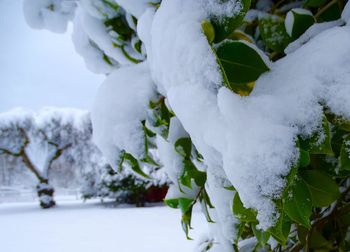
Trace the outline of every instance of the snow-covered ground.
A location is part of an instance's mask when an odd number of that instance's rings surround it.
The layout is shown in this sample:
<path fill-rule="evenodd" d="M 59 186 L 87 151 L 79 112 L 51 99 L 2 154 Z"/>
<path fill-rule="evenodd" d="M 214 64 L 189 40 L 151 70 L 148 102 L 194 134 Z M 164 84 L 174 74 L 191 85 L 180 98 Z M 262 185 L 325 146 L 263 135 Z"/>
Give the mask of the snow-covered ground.
<path fill-rule="evenodd" d="M 86 203 L 77 200 L 61 199 L 56 208 L 48 210 L 40 210 L 37 202 L 23 203 L 0 203 L 0 251 L 9 252 L 98 252 L 170 252 L 174 251 L 189 252 L 193 250 L 201 234 L 207 230 L 207 225 L 200 212 L 194 212 L 193 225 L 195 229 L 191 231 L 191 236 L 195 241 L 187 241 L 180 225 L 180 212 L 163 206 L 156 206 L 144 208 L 123 207 L 115 208 L 103 206 L 97 201 L 90 201 Z"/>

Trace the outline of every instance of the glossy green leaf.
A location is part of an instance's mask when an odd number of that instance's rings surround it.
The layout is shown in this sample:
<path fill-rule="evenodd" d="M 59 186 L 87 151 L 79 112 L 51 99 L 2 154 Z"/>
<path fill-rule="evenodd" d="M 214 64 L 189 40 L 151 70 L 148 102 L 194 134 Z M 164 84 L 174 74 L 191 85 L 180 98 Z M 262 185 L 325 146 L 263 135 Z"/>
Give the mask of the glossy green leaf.
<path fill-rule="evenodd" d="M 319 7 L 323 5 L 327 0 L 306 0 L 304 4 L 305 7 Z"/>
<path fill-rule="evenodd" d="M 337 184 L 330 176 L 325 173 L 318 170 L 307 170 L 301 172 L 301 176 L 309 188 L 311 195 L 313 206 L 320 207 L 324 207 L 328 206 L 336 200 L 337 200 L 340 195 L 339 189 Z"/>
<path fill-rule="evenodd" d="M 310 156 L 309 152 L 302 149 L 300 149 L 300 156 L 299 163 L 300 167 L 307 167 L 310 163 Z"/>
<path fill-rule="evenodd" d="M 181 208 L 182 213 L 187 213 L 185 212 L 189 211 L 192 206 L 194 202 L 194 200 L 193 199 L 185 198 L 180 198 L 178 199 L 180 210 Z"/>
<path fill-rule="evenodd" d="M 301 180 L 297 180 L 290 190 L 286 195 L 284 201 L 284 210 L 287 215 L 293 220 L 302 225 L 310 229 L 310 217 L 312 210 L 312 201 L 310 193 L 307 185 Z"/>
<path fill-rule="evenodd" d="M 236 193 L 233 200 L 233 204 L 232 209 L 233 213 L 240 221 L 245 222 L 257 222 L 256 218 L 256 214 L 254 210 L 245 208 L 238 194 L 239 193 Z"/>
<path fill-rule="evenodd" d="M 274 227 L 270 228 L 268 231 L 273 237 L 283 245 L 285 245 L 287 241 L 290 232 L 291 226 L 291 222 L 289 218 L 282 212 Z"/>
<path fill-rule="evenodd" d="M 235 191 L 237 190 L 233 187 L 235 186 L 228 186 L 226 187 L 223 188 L 230 191 Z"/>
<path fill-rule="evenodd" d="M 341 10 L 339 3 L 338 5 L 338 1 L 334 1 L 332 5 L 323 12 L 317 17 L 317 21 L 320 22 L 325 22 L 337 20 L 341 17 L 342 9 Z"/>
<path fill-rule="evenodd" d="M 242 8 L 241 8 L 240 12 L 237 13 L 232 15 L 231 17 L 227 16 L 228 17 L 217 16 L 213 15 L 210 19 L 212 25 L 213 25 L 215 32 L 215 38 L 214 42 L 217 43 L 223 40 L 229 36 L 236 28 L 240 26 L 243 20 L 246 13 L 249 9 L 251 2 L 251 0 L 240 0 Z M 224 3 L 228 1 L 229 0 L 220 0 Z"/>
<path fill-rule="evenodd" d="M 179 207 L 179 200 L 177 199 L 165 199 L 164 202 L 166 205 L 170 207 L 175 209 Z"/>
<path fill-rule="evenodd" d="M 286 48 L 291 41 L 290 37 L 286 31 L 284 23 L 284 19 L 278 16 L 272 15 L 264 15 L 263 17 L 259 19 L 259 30 L 262 38 L 266 46 L 274 51 L 278 52 L 283 53 L 285 48 Z"/>
<path fill-rule="evenodd" d="M 133 171 L 138 174 L 145 178 L 150 179 L 150 177 L 146 174 L 143 172 L 137 159 L 134 158 L 131 154 L 127 153 L 125 153 L 124 156 L 124 162 L 128 162 L 128 163 Z"/>
<path fill-rule="evenodd" d="M 190 138 L 179 138 L 175 143 L 174 145 L 176 152 L 185 158 L 190 158 L 191 156 L 192 146 L 192 142 Z"/>
<path fill-rule="evenodd" d="M 184 185 L 190 188 L 192 188 L 192 183 L 191 185 L 192 179 L 195 181 L 196 185 L 200 187 L 204 186 L 207 177 L 205 172 L 199 171 L 192 162 L 191 160 L 185 159 L 184 158 L 183 165 L 184 163 L 183 171 L 180 176 L 180 182 Z"/>
<path fill-rule="evenodd" d="M 206 200 L 200 200 L 200 201 L 202 212 L 204 215 L 207 221 L 207 222 L 211 223 L 215 223 L 214 222 L 211 217 L 208 210 L 208 206 L 205 201 Z"/>
<path fill-rule="evenodd" d="M 227 40 L 218 46 L 216 50 L 216 55 L 223 72 L 225 83 L 227 87 L 234 91 L 239 84 L 246 84 L 254 81 L 258 79 L 261 74 L 269 70 L 268 64 L 262 56 L 262 52 L 254 46 L 246 42 L 242 41 Z"/>
<path fill-rule="evenodd" d="M 290 37 L 294 40 L 300 37 L 309 27 L 315 23 L 315 19 L 310 11 L 303 9 L 295 8 L 297 9 L 293 9 L 288 12 L 285 21 L 285 27 L 287 32 Z"/>
<path fill-rule="evenodd" d="M 210 208 L 215 208 L 212 204 L 208 194 L 207 193 L 205 189 L 206 188 L 203 188 L 201 193 L 200 196 L 206 203 L 209 207 Z"/>
<path fill-rule="evenodd" d="M 186 237 L 188 240 L 192 240 L 191 236 L 190 238 L 189 235 L 189 231 L 191 228 L 192 211 L 192 207 L 191 209 L 182 215 L 182 217 L 181 222 L 182 226 L 184 233 L 185 231 Z"/>
<path fill-rule="evenodd" d="M 205 20 L 202 23 L 202 30 L 204 34 L 207 38 L 207 39 L 210 44 L 213 43 L 213 42 L 215 38 L 215 31 L 213 25 L 209 22 L 211 21 Z"/>

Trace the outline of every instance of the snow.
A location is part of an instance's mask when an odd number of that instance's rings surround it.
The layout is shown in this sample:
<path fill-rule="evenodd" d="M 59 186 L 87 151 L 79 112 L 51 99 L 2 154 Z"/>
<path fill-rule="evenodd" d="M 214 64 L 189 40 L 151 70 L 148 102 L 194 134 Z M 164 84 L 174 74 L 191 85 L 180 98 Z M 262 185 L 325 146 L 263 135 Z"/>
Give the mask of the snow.
<path fill-rule="evenodd" d="M 54 32 L 59 33 L 63 33 L 66 31 L 68 22 L 73 18 L 75 9 L 76 7 L 76 3 L 72 1 L 52 0 L 35 0 L 37 1 L 29 0 L 24 0 L 23 7 L 24 15 L 28 24 L 35 29 L 48 29 Z"/>
<path fill-rule="evenodd" d="M 117 13 L 116 13 L 115 9 L 111 8 L 109 4 L 108 3 L 113 3 L 113 0 L 109 2 L 110 0 L 105 1 L 87 0 L 81 0 L 80 3 L 83 9 L 90 15 L 95 18 L 102 19 L 108 18 L 109 19 L 115 17 Z"/>
<path fill-rule="evenodd" d="M 79 55 L 83 57 L 86 67 L 91 71 L 98 74 L 107 74 L 111 72 L 118 64 L 111 59 L 112 65 L 107 63 L 103 58 L 105 53 L 96 45 L 91 41 L 84 28 L 82 21 L 82 14 L 79 9 L 74 20 L 74 26 L 72 36 L 72 40 L 76 51 Z"/>
<path fill-rule="evenodd" d="M 160 1 L 158 0 L 115 0 L 116 4 L 117 3 L 121 6 L 129 13 L 137 18 L 138 18 L 143 14 L 145 10 L 151 6 L 151 3 L 157 3 Z"/>
<path fill-rule="evenodd" d="M 178 180 L 182 170 L 178 167 L 182 167 L 183 159 L 175 150 L 174 145 L 177 139 L 184 137 L 188 137 L 188 134 L 186 133 L 178 119 L 174 117 L 171 119 L 170 124 L 168 141 L 159 135 L 157 137 L 157 145 L 160 159 L 165 168 L 166 172 L 171 180 L 176 185 L 178 184 Z M 173 198 L 181 197 L 181 193 L 177 195 L 173 193 L 171 196 Z M 171 194 L 168 194 L 168 198 L 169 196 Z"/>
<path fill-rule="evenodd" d="M 220 21 L 221 17 L 233 17 L 239 13 L 242 9 L 243 8 L 240 0 L 228 0 L 224 1 L 220 0 L 203 0 L 202 3 L 203 8 L 206 10 L 209 16 L 214 16 L 218 18 Z"/>
<path fill-rule="evenodd" d="M 341 15 L 341 19 L 347 23 L 350 21 L 350 2 L 348 1 L 345 6 Z"/>
<path fill-rule="evenodd" d="M 1 250 L 8 252 L 26 251 L 31 252 L 53 252 L 73 252 L 82 251 L 87 252 L 114 251 L 133 252 L 137 251 L 158 252 L 176 252 L 180 251 L 189 252 L 193 251 L 201 233 L 207 229 L 207 225 L 201 214 L 195 210 L 193 214 L 193 224 L 194 230 L 191 230 L 191 236 L 195 241 L 186 241 L 184 234 L 179 223 L 180 213 L 176 210 L 161 206 L 157 206 L 142 208 L 135 208 L 127 206 L 115 208 L 110 208 L 103 206 L 96 201 L 90 201 L 84 203 L 63 198 L 54 209 L 44 210 L 39 209 L 36 203 L 14 203 L 0 204 L 0 224 Z"/>
<path fill-rule="evenodd" d="M 339 19 L 334 21 L 320 23 L 316 23 L 311 26 L 296 40 L 289 44 L 285 50 L 285 53 L 288 54 L 293 52 L 309 41 L 311 39 L 320 33 L 324 31 L 334 27 L 341 26 L 344 24 L 344 20 Z"/>
<path fill-rule="evenodd" d="M 143 63 L 137 65 L 121 68 L 110 74 L 100 88 L 96 98 L 94 108 L 91 114 L 94 131 L 94 138 L 97 145 L 102 151 L 111 164 L 115 166 L 118 162 L 116 160 L 119 156 L 120 151 L 124 150 L 137 158 L 143 158 L 145 153 L 143 126 L 141 122 L 146 119 L 149 101 L 156 98 L 156 95 L 151 77 L 149 72 L 147 63 Z"/>
<path fill-rule="evenodd" d="M 127 59 L 122 52 L 120 48 L 116 48 L 113 44 L 113 38 L 108 32 L 107 28 L 104 24 L 103 20 L 101 20 L 89 15 L 85 12 L 82 12 L 81 16 L 83 27 L 86 33 L 91 40 L 107 55 L 119 63 L 123 65 L 129 65 L 133 63 Z"/>

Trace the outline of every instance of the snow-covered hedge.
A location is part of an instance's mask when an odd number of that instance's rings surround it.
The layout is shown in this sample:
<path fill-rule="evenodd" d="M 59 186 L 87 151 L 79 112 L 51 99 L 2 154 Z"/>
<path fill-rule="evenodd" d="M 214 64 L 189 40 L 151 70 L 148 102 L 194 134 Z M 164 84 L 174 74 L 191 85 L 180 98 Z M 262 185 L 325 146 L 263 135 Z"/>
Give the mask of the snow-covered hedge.
<path fill-rule="evenodd" d="M 349 147 L 350 115 L 350 4 L 343 0 L 266 1 L 234 0 L 167 0 L 159 1 L 137 0 L 79 0 L 74 7 L 75 11 L 73 41 L 79 54 L 83 56 L 89 69 L 107 76 L 98 93 L 92 115 L 95 141 L 115 170 L 122 171 L 125 164 L 145 178 L 150 175 L 142 167 L 146 164 L 158 166 L 149 151 L 158 148 L 160 160 L 173 183 L 167 195 L 166 204 L 182 210 L 182 225 L 188 238 L 191 225 L 191 214 L 194 203 L 200 203 L 209 223 L 211 234 L 200 246 L 202 251 L 229 251 L 262 249 L 279 251 L 320 250 L 349 250 L 349 199 L 350 151 Z M 27 8 L 33 0 L 25 0 L 25 14 L 31 27 L 36 12 L 45 27 L 55 31 L 49 24 L 54 21 L 53 15 L 41 15 L 49 10 L 61 14 L 65 1 L 44 0 L 40 8 Z M 58 23 L 68 19 L 64 16 Z"/>

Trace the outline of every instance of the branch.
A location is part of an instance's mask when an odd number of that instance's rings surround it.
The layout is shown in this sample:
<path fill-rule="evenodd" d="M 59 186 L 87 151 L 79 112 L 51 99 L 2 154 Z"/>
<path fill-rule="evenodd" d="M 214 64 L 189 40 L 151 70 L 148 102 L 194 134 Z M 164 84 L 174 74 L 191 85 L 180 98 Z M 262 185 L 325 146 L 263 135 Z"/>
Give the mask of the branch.
<path fill-rule="evenodd" d="M 34 173 L 38 180 L 42 183 L 46 183 L 48 182 L 47 178 L 44 177 L 35 166 L 24 149 L 30 144 L 30 140 L 28 135 L 24 129 L 23 128 L 19 128 L 20 131 L 25 140 L 24 144 L 21 150 L 20 155 L 22 158 L 23 163 L 27 166 L 28 169 Z"/>
<path fill-rule="evenodd" d="M 322 8 L 315 14 L 315 18 L 318 19 L 320 16 L 321 15 L 330 8 L 330 7 L 338 2 L 338 0 L 333 0 L 330 2 Z"/>
<path fill-rule="evenodd" d="M 72 146 L 72 144 L 70 143 L 66 145 L 61 148 L 57 148 L 54 154 L 49 161 L 47 166 L 47 170 L 46 172 L 47 174 L 50 169 L 52 164 L 52 163 L 60 157 L 64 151 Z"/>
<path fill-rule="evenodd" d="M 47 183 L 48 181 L 48 179 L 43 176 L 38 170 L 32 162 L 25 151 L 23 151 L 22 155 L 22 159 L 23 163 L 27 166 L 28 169 L 32 171 L 41 183 Z"/>
<path fill-rule="evenodd" d="M 4 148 L 0 148 L 0 155 L 6 154 L 9 155 L 16 157 L 18 157 L 22 154 L 19 152 L 20 153 L 16 153 Z"/>

